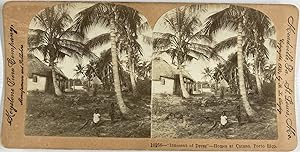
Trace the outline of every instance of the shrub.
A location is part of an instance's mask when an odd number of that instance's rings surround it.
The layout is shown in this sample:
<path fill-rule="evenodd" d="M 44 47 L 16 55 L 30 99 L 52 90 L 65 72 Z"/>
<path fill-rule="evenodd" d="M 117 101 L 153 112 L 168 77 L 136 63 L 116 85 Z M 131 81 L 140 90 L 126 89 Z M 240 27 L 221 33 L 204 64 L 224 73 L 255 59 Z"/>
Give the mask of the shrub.
<path fill-rule="evenodd" d="M 145 79 L 143 80 L 138 80 L 137 85 L 137 89 L 139 94 L 142 95 L 149 95 L 150 97 L 151 93 L 151 80 L 149 79 Z"/>
<path fill-rule="evenodd" d="M 264 96 L 267 97 L 275 97 L 276 95 L 276 86 L 275 82 L 268 83 L 266 82 L 262 84 L 262 91 Z"/>

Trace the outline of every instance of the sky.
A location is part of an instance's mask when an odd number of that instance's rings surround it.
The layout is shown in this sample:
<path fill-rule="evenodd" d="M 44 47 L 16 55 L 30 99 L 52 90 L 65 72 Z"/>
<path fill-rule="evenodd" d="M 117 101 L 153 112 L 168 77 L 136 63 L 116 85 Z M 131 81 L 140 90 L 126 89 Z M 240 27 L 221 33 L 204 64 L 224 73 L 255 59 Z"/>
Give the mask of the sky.
<path fill-rule="evenodd" d="M 198 60 L 193 60 L 185 65 L 185 68 L 191 75 L 196 81 L 203 81 L 203 72 L 205 67 L 209 67 L 212 68 L 216 66 L 219 61 L 200 59 Z M 59 62 L 57 66 L 61 69 L 68 78 L 74 78 L 75 72 L 74 70 L 76 65 L 79 63 L 86 65 L 89 61 L 89 59 L 85 57 L 81 60 L 77 60 L 73 58 L 66 57 L 65 59 Z M 219 5 L 211 4 L 208 8 L 206 12 L 200 12 L 199 18 L 204 25 L 205 19 L 209 16 L 229 6 L 225 5 Z M 226 39 L 237 35 L 237 33 L 233 31 L 227 30 L 221 30 L 215 34 L 214 40 L 216 43 Z M 86 35 L 88 39 L 92 38 L 98 35 L 109 32 L 109 29 L 96 25 L 91 28 Z M 75 19 L 76 14 L 84 9 L 89 7 L 93 5 L 93 3 L 76 3 L 70 10 L 70 16 Z M 151 60 L 152 55 L 153 51 L 151 46 L 145 43 L 140 39 L 138 39 L 143 49 L 143 60 Z M 153 28 L 153 32 L 164 32 L 169 30 L 165 28 L 163 22 L 164 14 L 157 22 Z M 267 44 L 270 52 L 270 58 L 269 63 L 276 63 L 276 51 L 274 48 L 270 48 Z M 236 52 L 236 48 L 232 48 L 222 52 L 220 55 L 222 58 L 226 60 L 229 54 Z M 101 47 L 96 48 L 92 50 L 98 57 L 102 51 L 107 49 L 111 46 L 108 44 Z M 171 63 L 171 60 L 169 56 L 165 54 L 159 55 L 168 62 Z M 148 36 L 152 35 L 152 31 L 147 31 L 149 32 L 142 33 Z M 43 61 L 42 56 L 38 53 L 35 55 Z M 30 28 L 35 28 L 34 24 L 30 24 Z M 145 22 L 147 20 L 144 18 Z M 202 28 L 200 26 L 199 30 Z"/>
<path fill-rule="evenodd" d="M 198 60 L 192 60 L 189 64 L 188 62 L 185 66 L 186 71 L 190 73 L 193 78 L 197 81 L 205 81 L 203 72 L 205 67 L 214 68 L 220 61 L 201 59 L 201 58 Z M 220 11 L 229 6 L 227 5 L 213 5 L 209 6 L 206 12 L 201 12 L 199 18 L 203 25 L 205 23 L 205 19 L 211 15 Z M 222 29 L 215 34 L 214 39 L 215 43 L 217 43 L 226 39 L 237 35 L 237 32 L 224 29 Z M 163 23 L 163 19 L 164 15 L 162 15 L 162 16 L 155 25 L 153 31 L 156 32 L 161 32 L 168 31 Z M 269 63 L 276 63 L 276 49 L 272 48 L 268 45 L 265 46 L 269 49 Z M 229 55 L 232 53 L 236 52 L 236 48 L 232 48 L 222 52 L 219 54 L 223 59 L 227 60 Z M 160 56 L 167 61 L 169 63 L 171 63 L 171 59 L 169 55 L 163 54 Z"/>

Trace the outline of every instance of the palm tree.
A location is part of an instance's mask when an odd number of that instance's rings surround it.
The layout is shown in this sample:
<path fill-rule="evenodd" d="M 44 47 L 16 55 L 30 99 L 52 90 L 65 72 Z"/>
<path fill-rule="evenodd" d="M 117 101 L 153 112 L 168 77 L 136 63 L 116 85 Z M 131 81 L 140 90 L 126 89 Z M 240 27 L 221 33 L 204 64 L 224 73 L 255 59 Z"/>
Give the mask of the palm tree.
<path fill-rule="evenodd" d="M 188 13 L 187 8 L 177 8 L 169 14 L 165 15 L 163 22 L 166 26 L 167 30 L 170 30 L 170 32 L 164 32 L 162 33 L 158 32 L 154 33 L 155 37 L 153 41 L 153 47 L 156 52 L 160 54 L 163 53 L 167 53 L 172 59 L 172 64 L 176 65 L 179 72 L 179 77 L 181 92 L 183 98 L 189 98 L 189 94 L 186 89 L 184 84 L 183 77 L 184 64 L 194 59 L 198 60 L 200 58 L 207 58 L 212 57 L 212 51 L 210 47 L 206 45 L 199 43 L 201 39 L 202 40 L 206 38 L 199 29 L 201 23 L 198 17 L 191 14 L 193 13 Z"/>
<path fill-rule="evenodd" d="M 127 8 L 111 3 L 98 3 L 78 13 L 76 19 L 75 28 L 83 34 L 90 30 L 90 26 L 97 24 L 101 26 L 110 28 L 109 32 L 97 36 L 93 38 L 86 43 L 90 49 L 110 42 L 111 46 L 111 52 L 112 64 L 114 84 L 114 88 L 118 104 L 121 111 L 124 114 L 128 112 L 128 108 L 125 104 L 123 100 L 120 84 L 119 67 L 117 53 L 118 55 L 117 44 L 118 32 L 119 26 L 117 25 L 122 16 L 120 13 L 123 9 L 125 12 Z"/>
<path fill-rule="evenodd" d="M 67 8 L 60 5 L 57 6 L 48 8 L 44 10 L 35 16 L 33 18 L 32 22 L 35 26 L 29 30 L 29 42 L 28 40 L 29 47 L 29 51 L 39 51 L 43 56 L 45 62 L 48 63 L 51 69 L 53 86 L 55 95 L 59 96 L 63 94 L 62 93 L 58 86 L 56 79 L 56 66 L 58 62 L 59 62 L 67 56 L 70 57 L 74 57 L 78 59 L 85 55 L 89 55 L 89 52 L 81 42 L 77 41 L 83 38 L 77 33 L 69 27 L 73 21 L 71 17 L 69 16 Z"/>
<path fill-rule="evenodd" d="M 271 39 L 271 36 L 275 34 L 275 30 L 274 26 L 268 26 L 270 23 L 270 21 L 266 19 L 263 18 L 260 13 L 259 15 L 261 16 L 256 17 L 267 25 L 258 24 L 257 27 L 250 32 L 247 33 L 247 41 L 247 45 L 245 45 L 245 49 L 248 55 L 253 55 L 254 61 L 254 68 L 257 90 L 260 96 L 262 96 L 262 87 L 261 89 L 262 81 L 262 72 L 265 65 L 269 56 L 269 52 L 268 47 L 267 48 L 264 41 L 269 40 L 270 47 L 276 48 L 276 40 Z"/>
<path fill-rule="evenodd" d="M 223 68 L 224 66 L 220 63 L 219 62 L 215 68 L 214 68 L 212 77 L 215 81 L 215 92 L 216 94 L 219 89 L 219 82 L 224 78 L 223 73 Z"/>
<path fill-rule="evenodd" d="M 203 76 L 203 80 L 204 78 L 206 81 L 207 77 L 210 81 L 213 77 L 212 78 L 213 73 L 212 69 L 208 68 L 210 67 L 205 67 L 204 70 L 204 72 L 202 72 Z"/>
<path fill-rule="evenodd" d="M 133 96 L 137 96 L 137 89 L 136 84 L 137 79 L 136 75 L 138 63 L 139 63 L 141 59 L 140 58 L 143 54 L 143 50 L 141 46 L 138 41 L 138 37 L 142 37 L 144 41 L 148 42 L 149 44 L 148 39 L 144 39 L 148 36 L 142 35 L 142 32 L 148 30 L 149 28 L 148 22 L 142 22 L 142 19 L 137 12 L 133 12 L 132 15 L 133 16 L 128 19 L 124 20 L 124 28 L 118 31 L 123 36 L 120 38 L 121 42 L 119 44 L 119 48 L 121 53 L 125 53 L 127 56 L 127 60 L 130 77 L 131 84 L 132 88 L 132 92 Z"/>
<path fill-rule="evenodd" d="M 270 21 L 268 17 L 262 13 L 256 10 L 244 7 L 231 5 L 223 10 L 208 17 L 206 22 L 205 29 L 206 33 L 210 35 L 215 34 L 219 29 L 226 28 L 231 29 L 237 32 L 237 36 L 229 38 L 223 41 L 224 42 L 221 50 L 229 48 L 234 44 L 237 46 L 237 58 L 238 64 L 239 86 L 240 94 L 242 98 L 243 105 L 246 111 L 247 115 L 251 118 L 255 113 L 255 112 L 250 105 L 248 101 L 246 92 L 244 76 L 244 68 L 243 64 L 244 58 L 243 51 L 247 45 L 247 36 L 253 29 L 255 30 L 261 27 L 270 27 Z"/>
<path fill-rule="evenodd" d="M 96 76 L 96 69 L 95 64 L 96 66 L 96 61 L 94 60 L 90 60 L 88 64 L 86 66 L 85 73 L 84 74 L 87 78 L 89 80 L 95 76 Z"/>
<path fill-rule="evenodd" d="M 226 60 L 223 64 L 223 70 L 222 68 L 223 77 L 227 82 L 230 86 L 232 92 L 238 94 L 239 90 L 238 85 L 239 87 L 238 76 L 238 66 L 237 57 L 237 53 L 233 53 L 228 56 L 228 60 Z M 247 84 L 247 86 L 253 86 L 253 83 L 251 82 L 252 78 L 251 80 L 252 75 L 249 69 L 249 66 L 245 60 L 244 59 L 243 67 L 244 65 L 244 70 L 245 84 Z"/>
<path fill-rule="evenodd" d="M 127 65 L 129 72 L 130 76 L 130 80 L 132 88 L 132 92 L 133 96 L 137 96 L 137 90 L 136 85 L 137 81 L 136 72 L 137 65 L 140 60 L 140 56 L 142 55 L 142 48 L 138 42 L 137 41 L 137 33 L 127 29 L 122 35 L 126 35 L 125 38 L 122 39 L 122 43 L 119 43 L 120 52 L 126 54 L 127 56 Z"/>
<path fill-rule="evenodd" d="M 101 81 L 103 84 L 105 90 L 111 90 L 113 84 L 112 77 L 113 79 L 112 64 L 111 49 L 107 49 L 109 50 L 104 50 L 100 53 L 100 57 L 99 57 L 95 60 L 90 61 L 88 65 L 87 63 L 87 69 L 85 73 L 85 76 L 86 74 L 88 78 L 98 77 Z M 121 62 L 119 61 L 118 60 L 119 73 L 121 77 L 120 81 L 122 87 L 124 84 L 128 84 L 126 82 L 127 73 L 122 66 Z"/>
<path fill-rule="evenodd" d="M 213 74 L 213 70 L 211 68 L 207 67 L 206 68 L 205 66 L 204 71 L 203 73 L 202 71 L 203 77 L 202 77 L 206 82 L 208 78 L 210 80 L 208 82 L 210 87 L 212 87 Z M 200 84 L 201 90 L 202 92 L 202 83 Z"/>
<path fill-rule="evenodd" d="M 264 81 L 269 83 L 273 82 L 273 83 L 275 82 L 276 72 L 276 64 L 268 64 L 270 65 L 266 65 L 264 68 L 263 74 L 264 76 Z"/>
<path fill-rule="evenodd" d="M 151 77 L 151 68 L 152 62 L 146 61 L 142 61 L 140 62 L 139 62 L 136 69 L 137 69 L 137 73 L 138 77 L 142 78 L 140 79 L 146 79 L 144 78 L 150 79 Z"/>
<path fill-rule="evenodd" d="M 238 94 L 238 77 L 237 72 L 238 74 L 237 65 L 237 54 L 235 53 L 233 53 L 229 55 L 227 60 L 223 64 L 224 69 L 223 67 L 224 78 L 227 82 L 229 85 L 231 92 L 235 94 Z"/>
<path fill-rule="evenodd" d="M 81 64 L 77 64 L 75 67 L 74 72 L 75 72 L 74 77 L 76 77 L 77 80 L 80 76 L 81 77 L 80 80 L 83 85 L 84 81 L 83 79 L 87 76 L 85 75 L 86 71 L 86 67 Z M 88 85 L 88 89 L 86 90 L 89 90 L 89 83 Z M 74 87 L 75 89 L 75 85 L 74 83 Z M 75 84 L 75 81 L 74 82 Z"/>
<path fill-rule="evenodd" d="M 244 104 L 243 104 L 245 108 L 248 115 L 253 115 L 254 113 L 253 109 L 251 108 L 249 103 L 247 99 L 245 86 L 244 82 L 243 71 L 243 67 L 241 63 L 243 63 L 242 44 L 243 29 L 242 24 L 246 23 L 245 22 L 244 16 L 245 14 L 245 10 L 246 9 L 235 6 L 230 6 L 230 7 L 223 10 L 208 17 L 207 19 L 206 26 L 205 28 L 208 34 L 211 35 L 215 33 L 220 29 L 229 27 L 235 30 L 237 30 L 238 34 L 236 38 L 237 39 L 233 38 L 232 39 L 236 40 L 237 46 L 238 46 L 237 51 L 238 65 L 239 83 L 240 92 Z M 233 45 L 227 45 L 230 47 Z M 225 46 L 221 48 L 225 49 Z"/>
<path fill-rule="evenodd" d="M 74 76 L 78 78 L 80 76 L 85 77 L 85 73 L 86 69 L 85 66 L 84 66 L 81 64 L 77 64 L 75 67 L 74 72 L 75 72 Z"/>
<path fill-rule="evenodd" d="M 85 33 L 89 30 L 91 26 L 95 25 L 99 25 L 103 27 L 111 28 L 109 32 L 97 36 L 86 42 L 87 46 L 91 49 L 104 44 L 110 43 L 111 45 L 112 67 L 113 71 L 114 87 L 119 107 L 122 113 L 125 114 L 129 111 L 123 100 L 121 89 L 120 84 L 121 86 L 120 79 L 118 60 L 118 53 L 120 53 L 120 47 L 124 44 L 123 40 L 127 41 L 126 40 L 129 33 L 132 36 L 134 36 L 132 31 L 137 31 L 137 26 L 141 25 L 142 18 L 137 11 L 131 8 L 125 6 L 112 3 L 98 3 L 78 13 L 75 25 L 75 28 L 83 33 Z M 127 32 L 129 27 L 131 33 Z M 134 43 L 129 43 L 130 46 Z M 129 55 L 130 59 L 132 55 Z"/>

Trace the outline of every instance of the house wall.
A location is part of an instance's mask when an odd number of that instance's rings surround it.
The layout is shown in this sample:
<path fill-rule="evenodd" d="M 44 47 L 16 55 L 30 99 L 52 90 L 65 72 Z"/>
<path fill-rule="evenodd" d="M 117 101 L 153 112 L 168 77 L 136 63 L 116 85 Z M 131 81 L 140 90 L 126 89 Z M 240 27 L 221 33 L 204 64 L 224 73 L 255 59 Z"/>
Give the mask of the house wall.
<path fill-rule="evenodd" d="M 37 82 L 35 82 L 34 83 L 33 78 L 28 78 L 27 81 L 27 90 L 30 91 L 45 91 L 46 86 L 46 82 L 47 78 L 42 76 L 36 76 L 37 78 Z"/>
<path fill-rule="evenodd" d="M 172 79 L 166 78 L 162 78 L 160 79 L 164 79 L 164 83 L 163 85 L 162 81 L 156 81 L 158 80 L 154 81 L 153 79 L 152 84 L 152 93 L 158 93 L 173 94 L 174 90 L 173 91 L 174 87 L 174 80 Z"/>
<path fill-rule="evenodd" d="M 83 86 L 75 86 L 75 90 L 85 90 Z M 73 85 L 73 87 L 74 87 L 74 86 Z"/>

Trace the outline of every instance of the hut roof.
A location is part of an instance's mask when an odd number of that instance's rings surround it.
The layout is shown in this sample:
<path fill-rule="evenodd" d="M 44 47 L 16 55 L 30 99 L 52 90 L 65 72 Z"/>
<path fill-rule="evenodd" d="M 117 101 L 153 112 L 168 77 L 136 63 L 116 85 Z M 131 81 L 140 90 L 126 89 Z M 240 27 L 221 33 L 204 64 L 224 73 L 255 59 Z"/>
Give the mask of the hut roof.
<path fill-rule="evenodd" d="M 227 87 L 225 88 L 229 87 L 229 86 L 226 80 L 224 79 L 223 78 L 220 82 L 220 86 L 223 87 Z"/>
<path fill-rule="evenodd" d="M 102 84 L 101 80 L 96 76 L 91 79 L 93 85 L 94 84 L 98 84 L 98 85 Z"/>
<path fill-rule="evenodd" d="M 28 55 L 28 68 L 29 66 L 28 72 L 28 76 L 31 77 L 32 77 L 32 74 L 34 74 L 47 77 L 50 76 L 51 76 L 51 70 L 49 66 L 48 66 L 39 59 L 34 55 L 30 53 Z M 64 73 L 59 68 L 55 67 L 55 70 L 57 74 L 66 79 L 68 78 L 64 75 Z"/>
<path fill-rule="evenodd" d="M 160 77 L 165 77 L 169 78 L 174 79 L 175 75 L 180 73 L 179 72 L 179 71 L 173 67 L 168 63 L 164 60 L 162 58 L 158 57 L 158 58 L 153 59 L 152 64 L 152 80 L 160 80 Z M 183 77 L 191 80 L 194 81 L 194 80 L 190 74 L 186 71 L 184 69 L 183 73 Z"/>
<path fill-rule="evenodd" d="M 56 67 L 55 68 L 56 73 L 63 77 L 63 78 L 68 79 L 68 77 L 64 74 L 60 68 Z"/>

